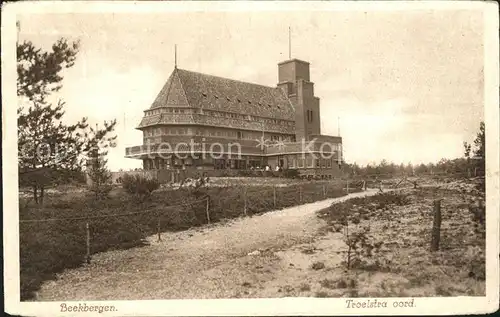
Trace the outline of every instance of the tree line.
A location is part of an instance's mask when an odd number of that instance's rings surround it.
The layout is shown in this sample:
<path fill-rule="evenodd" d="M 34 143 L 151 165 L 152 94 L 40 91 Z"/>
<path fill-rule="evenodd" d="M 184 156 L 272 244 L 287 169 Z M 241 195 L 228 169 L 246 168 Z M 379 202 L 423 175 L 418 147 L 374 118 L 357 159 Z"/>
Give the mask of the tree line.
<path fill-rule="evenodd" d="M 349 176 L 369 176 L 367 175 L 393 176 L 433 174 L 458 174 L 474 176 L 485 175 L 485 123 L 481 122 L 475 139 L 472 144 L 465 142 L 463 143 L 464 149 L 464 156 L 459 158 L 451 159 L 443 158 L 436 163 L 418 164 L 414 165 L 410 163 L 404 164 L 395 164 L 384 159 L 379 163 L 374 163 L 361 166 L 355 163 L 351 164 L 344 164 L 343 169 Z"/>

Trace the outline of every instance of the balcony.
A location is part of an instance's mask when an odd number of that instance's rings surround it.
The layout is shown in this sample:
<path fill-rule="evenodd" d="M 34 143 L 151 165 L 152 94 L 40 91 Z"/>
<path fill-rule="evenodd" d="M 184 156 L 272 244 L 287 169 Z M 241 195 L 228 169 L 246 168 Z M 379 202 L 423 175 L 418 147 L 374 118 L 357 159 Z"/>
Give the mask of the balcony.
<path fill-rule="evenodd" d="M 338 145 L 341 143 L 333 143 L 320 141 L 288 142 L 289 143 L 282 142 L 274 144 L 265 144 L 263 149 L 258 142 L 254 140 L 235 140 L 219 138 L 210 138 L 192 137 L 187 136 L 184 138 L 180 137 L 168 138 L 163 138 L 166 142 L 158 144 L 144 145 L 135 146 L 126 148 L 126 157 L 140 159 L 158 155 L 165 155 L 177 153 L 181 154 L 198 153 L 222 153 L 234 155 L 274 156 L 278 155 L 308 153 L 323 153 L 331 157 L 337 157 L 340 155 Z"/>

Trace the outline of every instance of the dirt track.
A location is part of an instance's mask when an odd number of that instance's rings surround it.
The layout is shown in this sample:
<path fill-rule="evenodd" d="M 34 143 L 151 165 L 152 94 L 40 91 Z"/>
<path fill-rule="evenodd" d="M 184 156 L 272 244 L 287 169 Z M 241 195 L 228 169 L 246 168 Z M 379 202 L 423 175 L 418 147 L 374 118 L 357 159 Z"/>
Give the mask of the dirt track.
<path fill-rule="evenodd" d="M 266 297 L 299 296 L 309 296 L 313 290 L 306 280 L 322 273 L 309 268 L 314 261 L 324 261 L 330 268 L 341 262 L 339 258 L 334 255 L 322 259 L 320 254 L 308 254 L 307 250 L 326 247 L 330 249 L 343 248 L 340 239 L 324 238 L 318 240 L 317 233 L 323 222 L 316 217 L 315 212 L 325 208 L 335 201 L 341 201 L 349 198 L 376 194 L 379 190 L 370 190 L 343 197 L 326 200 L 220 224 L 176 233 L 163 233 L 161 243 L 155 235 L 148 238 L 150 245 L 126 250 L 104 252 L 93 256 L 91 264 L 77 269 L 65 271 L 54 281 L 45 282 L 35 300 L 47 301 L 56 300 L 111 300 L 191 298 Z"/>

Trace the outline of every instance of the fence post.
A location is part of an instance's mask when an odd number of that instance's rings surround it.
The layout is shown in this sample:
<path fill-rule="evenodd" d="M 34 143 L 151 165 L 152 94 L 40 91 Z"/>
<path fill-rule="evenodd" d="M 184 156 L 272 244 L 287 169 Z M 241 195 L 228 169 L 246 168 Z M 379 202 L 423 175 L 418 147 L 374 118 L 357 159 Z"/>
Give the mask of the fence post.
<path fill-rule="evenodd" d="M 247 190 L 245 186 L 243 189 L 244 209 L 244 213 L 246 217 L 247 215 Z"/>
<path fill-rule="evenodd" d="M 273 205 L 275 209 L 276 207 L 276 186 L 273 186 Z"/>
<path fill-rule="evenodd" d="M 477 167 L 475 167 L 474 170 L 474 177 L 477 177 Z"/>
<path fill-rule="evenodd" d="M 363 180 L 363 185 L 362 190 L 365 191 L 366 191 L 366 182 L 367 181 Z"/>
<path fill-rule="evenodd" d="M 161 219 L 159 214 L 158 216 L 157 231 L 158 238 L 158 242 L 162 241 L 161 240 Z"/>
<path fill-rule="evenodd" d="M 348 195 L 349 193 L 349 181 L 350 180 L 346 179 L 346 191 Z"/>
<path fill-rule="evenodd" d="M 299 186 L 299 202 L 302 202 L 302 186 Z"/>
<path fill-rule="evenodd" d="M 209 197 L 207 197 L 206 206 L 206 210 L 207 220 L 208 224 L 210 224 L 210 220 L 209 207 Z"/>
<path fill-rule="evenodd" d="M 326 198 L 326 188 L 324 184 L 323 185 L 323 198 Z"/>
<path fill-rule="evenodd" d="M 431 251 L 435 251 L 439 250 L 440 235 L 441 221 L 441 200 L 434 200 L 433 205 L 434 215 L 432 233 L 431 247 Z"/>
<path fill-rule="evenodd" d="M 90 264 L 91 259 L 90 252 L 90 228 L 88 220 L 86 223 L 86 263 L 89 264 Z"/>

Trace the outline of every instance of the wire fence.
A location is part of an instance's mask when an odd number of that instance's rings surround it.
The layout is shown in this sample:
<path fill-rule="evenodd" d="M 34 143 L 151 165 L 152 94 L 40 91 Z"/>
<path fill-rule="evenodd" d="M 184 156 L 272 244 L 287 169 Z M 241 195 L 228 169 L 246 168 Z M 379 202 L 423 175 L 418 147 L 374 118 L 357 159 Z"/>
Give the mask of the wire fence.
<path fill-rule="evenodd" d="M 77 266 L 84 262 L 90 263 L 93 254 L 104 251 L 143 245 L 147 236 L 156 237 L 156 241 L 161 241 L 163 231 L 182 230 L 195 226 L 215 223 L 225 219 L 248 216 L 336 197 L 373 188 L 377 188 L 384 193 L 387 189 L 412 188 L 414 184 L 402 182 L 412 176 L 403 176 L 399 179 L 395 179 L 387 186 L 380 186 L 381 182 L 370 181 L 366 176 L 362 178 L 349 178 L 329 181 L 293 183 L 283 187 L 275 185 L 257 186 L 238 185 L 226 187 L 207 187 L 205 192 L 187 197 L 188 189 L 165 191 L 160 191 L 150 204 L 143 205 L 125 204 L 120 201 L 80 216 L 63 216 L 77 212 L 85 212 L 78 200 L 70 200 L 64 208 L 57 206 L 60 210 L 54 215 L 50 205 L 23 213 L 26 218 L 20 217 L 21 274 L 21 290 L 23 298 L 29 298 L 31 293 L 46 278 L 42 276 L 68 268 Z M 175 193 L 179 193 L 175 200 L 168 196 Z M 43 218 L 45 211 L 50 215 Z"/>

